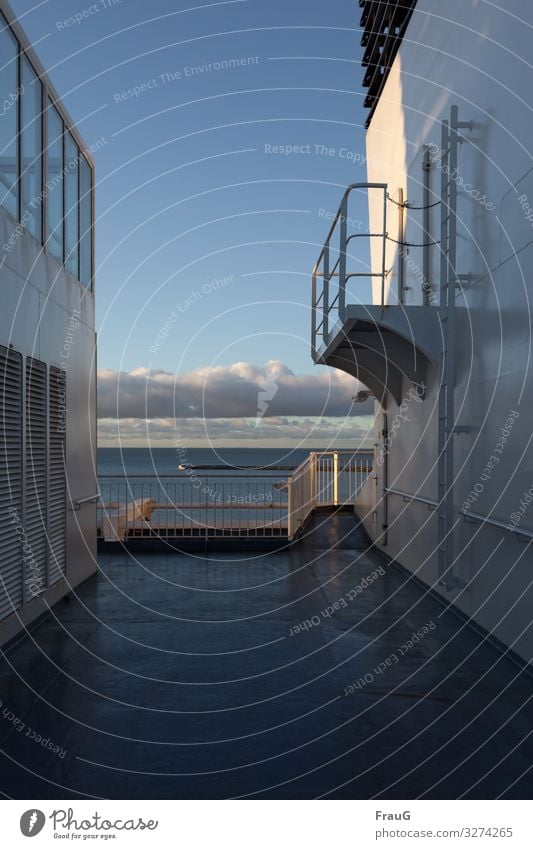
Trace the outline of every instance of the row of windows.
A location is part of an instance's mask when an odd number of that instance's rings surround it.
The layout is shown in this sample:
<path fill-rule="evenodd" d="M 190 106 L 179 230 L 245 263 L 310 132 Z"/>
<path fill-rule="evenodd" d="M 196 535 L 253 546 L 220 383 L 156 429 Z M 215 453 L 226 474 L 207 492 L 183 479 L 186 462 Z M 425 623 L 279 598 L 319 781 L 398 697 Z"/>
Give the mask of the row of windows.
<path fill-rule="evenodd" d="M 0 621 L 41 595 L 64 576 L 66 567 L 66 478 L 65 455 L 66 425 L 66 377 L 64 371 L 31 357 L 25 359 L 12 348 L 0 347 Z"/>
<path fill-rule="evenodd" d="M 4 19 L 0 14 L 0 202 L 14 218 L 58 260 L 85 286 L 90 287 L 92 278 L 92 169 L 48 95 L 46 90 Z"/>

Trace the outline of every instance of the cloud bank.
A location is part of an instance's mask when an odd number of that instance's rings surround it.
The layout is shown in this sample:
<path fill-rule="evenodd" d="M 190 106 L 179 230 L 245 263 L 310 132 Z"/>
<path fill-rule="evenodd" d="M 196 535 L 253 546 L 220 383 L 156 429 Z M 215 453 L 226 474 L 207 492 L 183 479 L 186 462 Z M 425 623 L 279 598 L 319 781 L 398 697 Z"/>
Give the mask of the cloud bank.
<path fill-rule="evenodd" d="M 262 366 L 240 361 L 226 366 L 205 367 L 183 374 L 175 374 L 161 370 L 138 368 L 128 372 L 105 369 L 98 372 L 98 414 L 100 419 L 123 419 L 131 422 L 135 420 L 216 419 L 276 419 L 292 417 L 333 417 L 360 416 L 373 413 L 373 402 L 353 403 L 353 397 L 362 387 L 357 380 L 340 371 L 334 370 L 312 374 L 296 375 L 281 360 L 272 360 Z"/>

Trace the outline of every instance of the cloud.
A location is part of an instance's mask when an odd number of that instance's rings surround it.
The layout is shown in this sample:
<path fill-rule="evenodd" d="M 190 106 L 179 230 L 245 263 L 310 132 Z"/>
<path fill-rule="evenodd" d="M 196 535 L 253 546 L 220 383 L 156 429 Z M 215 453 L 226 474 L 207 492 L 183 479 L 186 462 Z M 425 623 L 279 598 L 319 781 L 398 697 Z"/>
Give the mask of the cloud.
<path fill-rule="evenodd" d="M 272 360 L 261 366 L 241 361 L 227 366 L 203 367 L 185 374 L 175 374 L 161 370 L 138 368 L 128 372 L 105 369 L 98 372 L 98 414 L 100 418 L 137 420 L 154 419 L 241 419 L 249 418 L 274 419 L 282 417 L 333 417 L 358 416 L 374 412 L 372 401 L 354 404 L 352 398 L 362 386 L 356 379 L 338 370 L 330 370 L 300 375 L 294 374 L 281 360 Z"/>

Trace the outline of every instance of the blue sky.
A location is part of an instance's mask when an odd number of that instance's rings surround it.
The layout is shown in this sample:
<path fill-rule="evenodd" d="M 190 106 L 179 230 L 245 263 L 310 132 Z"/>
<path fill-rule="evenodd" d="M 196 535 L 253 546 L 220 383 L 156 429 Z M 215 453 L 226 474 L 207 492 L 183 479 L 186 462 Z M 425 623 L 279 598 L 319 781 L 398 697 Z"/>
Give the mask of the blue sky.
<path fill-rule="evenodd" d="M 310 270 L 327 230 L 326 214 L 335 211 L 345 184 L 365 179 L 363 90 L 361 86 L 359 8 L 353 0 L 295 2 L 240 0 L 210 4 L 165 0 L 99 0 L 95 3 L 54 0 L 38 3 L 13 0 L 13 7 L 97 162 L 97 312 L 100 368 L 110 371 L 188 375 L 200 369 L 243 363 L 264 367 L 270 361 L 279 362 L 296 375 L 319 374 L 309 351 Z"/>

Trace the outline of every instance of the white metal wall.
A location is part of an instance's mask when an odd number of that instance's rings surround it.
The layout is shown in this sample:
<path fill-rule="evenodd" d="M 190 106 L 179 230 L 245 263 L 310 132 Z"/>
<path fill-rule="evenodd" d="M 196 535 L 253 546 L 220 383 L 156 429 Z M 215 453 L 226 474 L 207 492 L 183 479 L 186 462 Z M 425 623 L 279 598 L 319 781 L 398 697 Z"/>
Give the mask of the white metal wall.
<path fill-rule="evenodd" d="M 513 0 L 505 5 L 507 12 L 479 0 L 419 0 L 367 133 L 368 181 L 386 181 L 393 197 L 401 187 L 411 204 L 423 204 L 423 147 L 428 144 L 433 155 L 430 178 L 434 201 L 440 196 L 440 122 L 448 117 L 452 103 L 458 106 L 460 120 L 475 122 L 459 150 L 457 274 L 472 276 L 464 292 L 457 297 L 457 373 L 455 408 L 461 433 L 455 436 L 455 514 L 458 520 L 455 541 L 459 572 L 467 587 L 445 595 L 528 661 L 533 657 L 533 636 L 529 628 L 533 606 L 533 556 L 525 541 L 495 526 L 465 522 L 458 512 L 475 487 L 479 491 L 469 510 L 508 523 L 533 482 L 531 406 L 533 401 L 530 361 L 531 325 L 530 300 L 533 294 L 533 215 L 526 206 L 533 203 L 533 164 L 530 156 L 533 121 L 529 58 L 532 11 L 529 0 Z M 432 373 L 424 404 L 410 403 L 407 418 L 396 431 L 388 456 L 389 487 L 436 499 L 436 420 L 437 374 Z M 387 552 L 437 590 L 437 519 L 427 505 L 389 494 Z M 381 467 L 377 465 L 377 479 L 366 484 L 359 501 L 368 531 L 376 539 L 380 533 Z M 404 304 L 422 304 L 422 249 L 411 248 L 403 261 L 407 288 Z M 412 243 L 439 239 L 439 207 L 430 211 L 430 234 L 423 233 L 421 212 L 409 212 L 404 240 Z M 397 247 L 389 246 L 389 303 L 397 303 Z M 438 298 L 440 247 L 431 248 L 431 284 Z M 533 507 L 520 519 L 523 530 L 533 530 Z M 389 424 L 399 410 L 389 401 Z M 376 443 L 380 445 L 380 419 L 377 415 Z M 513 411 L 519 413 L 509 428 L 506 424 Z M 376 226 L 381 211 L 371 207 Z M 490 456 L 499 458 L 487 474 Z M 502 443 L 502 428 L 509 432 Z M 388 231 L 395 236 L 394 222 Z"/>
<path fill-rule="evenodd" d="M 24 430 L 26 466 L 22 498 L 22 467 L 11 475 L 15 488 L 10 495 L 4 477 L 0 494 L 1 506 L 18 506 L 23 530 L 29 543 L 33 560 L 44 570 L 43 583 L 50 588 L 38 596 L 28 590 L 24 579 L 24 604 L 16 613 L 0 619 L 0 644 L 11 638 L 23 624 L 28 624 L 46 609 L 44 602 L 53 603 L 96 570 L 96 504 L 85 504 L 78 510 L 70 509 L 76 500 L 97 493 L 94 455 L 96 439 L 94 296 L 73 278 L 53 259 L 43 254 L 38 244 L 30 236 L 22 235 L 11 252 L 7 253 L 0 274 L 3 307 L 0 311 L 0 344 L 6 349 L 12 346 L 11 360 L 26 376 L 22 381 L 24 399 L 18 399 L 11 391 L 10 400 L 13 412 L 19 403 L 26 413 Z M 57 417 L 66 413 L 59 409 L 58 371 L 65 384 L 67 404 L 64 434 L 56 428 Z M 6 244 L 17 223 L 0 207 L 0 246 Z M 22 560 L 20 533 L 11 542 L 19 547 L 18 565 L 9 554 L 11 582 L 19 583 Z M 60 470 L 63 449 L 66 457 L 66 485 Z M 68 336 L 68 360 L 63 356 Z M 3 527 L 3 535 L 16 533 Z M 66 575 L 60 564 L 66 559 Z M 13 421 L 19 417 L 19 413 L 12 412 Z M 41 507 L 47 503 L 46 516 Z M 18 438 L 13 430 L 11 440 Z M 3 563 L 0 552 L 0 570 Z"/>

